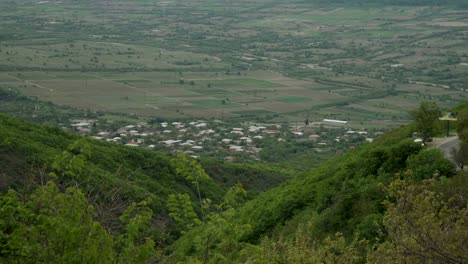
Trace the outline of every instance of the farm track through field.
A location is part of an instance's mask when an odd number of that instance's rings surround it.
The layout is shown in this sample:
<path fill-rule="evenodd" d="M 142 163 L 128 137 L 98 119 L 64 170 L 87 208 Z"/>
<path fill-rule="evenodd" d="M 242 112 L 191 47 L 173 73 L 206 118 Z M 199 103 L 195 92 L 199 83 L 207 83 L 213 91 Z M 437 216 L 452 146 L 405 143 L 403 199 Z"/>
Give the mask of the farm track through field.
<path fill-rule="evenodd" d="M 250 105 L 247 107 L 257 110 L 262 110 L 271 112 L 275 112 L 276 113 L 275 111 L 269 110 L 261 107 L 251 106 Z M 223 89 L 223 90 L 233 93 L 245 96 L 250 96 L 250 95 L 236 91 L 231 90 L 227 89 Z M 245 106 L 244 104 L 237 102 L 233 102 L 233 103 L 241 106 Z"/>
<path fill-rule="evenodd" d="M 287 112 L 287 114 L 296 114 L 317 110 L 319 110 L 323 108 L 335 107 L 340 106 L 354 104 L 371 99 L 376 99 L 383 98 L 386 96 L 381 96 L 379 92 L 381 91 L 377 91 L 372 94 L 372 93 L 369 94 L 364 97 L 352 97 L 348 98 L 346 102 L 342 101 L 329 102 L 321 104 L 314 105 L 314 106 L 307 109 L 299 110 L 297 111 Z"/>
<path fill-rule="evenodd" d="M 105 78 L 96 74 L 92 75 L 100 79 L 112 82 L 117 84 L 122 85 L 133 90 L 135 90 L 143 93 L 146 94 L 146 91 L 142 90 L 139 88 L 132 86 L 129 85 L 124 83 L 117 82 L 113 80 Z"/>
<path fill-rule="evenodd" d="M 47 88 L 37 84 L 33 83 L 32 82 L 27 80 L 23 80 L 14 76 L 10 74 L 6 74 L 9 76 L 21 82 L 24 82 L 25 83 L 41 89 L 48 90 L 50 91 L 52 89 Z"/>
<path fill-rule="evenodd" d="M 96 74 L 93 76 L 95 76 L 100 79 L 112 82 L 119 84 L 136 91 L 141 92 L 145 95 L 146 98 L 147 91 L 124 83 L 117 82 L 113 80 L 106 78 L 103 77 Z M 158 110 L 162 109 L 157 106 L 152 105 L 148 104 L 146 104 L 143 106 L 157 110 Z M 186 103 L 186 102 L 176 98 L 173 98 L 176 102 L 182 104 Z M 207 106 L 206 108 L 208 108 Z"/>
<path fill-rule="evenodd" d="M 96 74 L 92 75 L 100 79 L 116 83 L 122 85 L 126 87 L 143 93 L 146 94 L 147 91 L 141 89 L 127 84 L 122 83 L 100 76 Z M 241 95 L 245 96 L 249 96 L 248 94 L 242 93 L 235 91 L 227 89 L 222 89 L 222 90 Z M 252 106 L 248 106 L 249 108 L 257 110 L 262 110 L 271 112 L 273 111 L 264 108 Z M 152 108 L 156 110 L 159 110 L 160 108 L 156 106 L 145 104 L 146 107 Z M 187 102 L 179 99 L 176 99 L 177 102 L 182 104 Z M 245 106 L 244 104 L 236 102 L 231 102 L 240 106 Z M 198 106 L 205 109 L 211 109 L 211 107 L 205 106 Z M 220 98 L 210 97 L 214 100 L 218 100 Z M 194 93 L 198 94 L 199 93 L 193 92 Z"/>
<path fill-rule="evenodd" d="M 334 81 L 321 79 L 317 79 L 317 82 L 321 84 L 329 85 L 333 85 L 345 88 L 351 88 L 361 90 L 372 90 L 372 87 L 362 86 L 354 85 L 341 82 Z"/>
<path fill-rule="evenodd" d="M 54 100 L 73 99 L 68 92 L 75 92 L 85 99 L 92 99 L 94 92 L 109 93 L 98 100 L 100 104 L 114 105 L 125 112 L 127 106 L 150 113 L 157 112 L 170 116 L 177 110 L 203 116 L 211 111 L 231 113 L 253 110 L 267 111 L 294 118 L 293 114 L 303 115 L 309 111 L 321 115 L 338 112 L 337 108 L 351 111 L 350 119 L 363 117 L 364 113 L 348 105 L 354 103 L 366 106 L 398 102 L 408 107 L 414 107 L 417 101 L 430 97 L 445 107 L 467 99 L 463 89 L 466 80 L 465 69 L 441 58 L 450 56 L 463 62 L 466 43 L 466 27 L 449 23 L 468 23 L 466 11 L 443 6 L 431 8 L 381 6 L 316 5 L 307 3 L 286 3 L 280 0 L 219 3 L 203 1 L 180 3 L 137 3 L 131 0 L 123 0 L 115 3 L 82 5 L 77 1 L 65 1 L 68 9 L 61 9 L 53 2 L 35 6 L 24 5 L 10 10 L 8 4 L 0 4 L 7 13 L 0 19 L 3 24 L 10 25 L 12 16 L 26 17 L 29 23 L 19 23 L 14 27 L 4 27 L 6 36 L 17 36 L 2 41 L 0 57 L 7 65 L 0 65 L 5 77 L 0 85 L 16 87 L 26 93 L 50 96 L 55 89 L 60 97 Z M 176 72 L 189 74 L 197 84 L 193 86 L 179 85 L 171 74 Z M 55 21 L 58 13 L 68 19 L 66 25 L 51 22 L 37 33 L 34 26 L 45 21 Z M 435 85 L 440 81 L 458 89 L 447 91 L 424 86 Z M 139 77 L 124 78 L 130 72 L 153 72 L 162 72 L 156 77 L 144 74 Z M 223 77 L 224 72 L 250 72 L 248 77 Z M 375 113 L 370 119 L 387 115 L 387 108 L 372 108 Z M 236 79 L 260 79 L 282 85 L 277 89 L 271 84 Z M 56 76 L 37 75 L 33 72 L 45 72 L 45 65 L 49 72 L 62 72 Z M 388 67 L 401 62 L 406 67 L 394 71 Z M 204 87 L 211 80 L 221 80 L 219 87 L 212 83 Z M 87 77 L 96 81 L 83 84 L 79 83 Z M 276 73 L 255 75 L 255 70 Z M 422 81 L 414 84 L 408 84 L 408 80 Z M 80 17 L 73 16 L 74 12 L 80 12 Z M 430 70 L 432 76 L 423 77 Z M 396 108 L 401 114 L 406 109 Z M 107 35 L 94 35 L 100 31 Z M 336 118 L 346 116 L 340 112 Z M 94 58 L 102 64 L 92 62 Z M 148 82 L 137 82 L 147 78 Z M 377 102 L 366 102 L 376 98 Z M 102 18 L 95 19 L 98 13 Z"/>
<path fill-rule="evenodd" d="M 402 46 L 409 46 L 414 43 L 424 40 L 429 40 L 433 38 L 440 37 L 444 37 L 442 36 L 454 34 L 455 31 L 459 31 L 463 32 L 464 31 L 463 27 L 462 29 L 453 29 L 450 31 L 433 33 L 428 35 L 413 39 L 411 39 L 402 44 L 398 44 L 397 46 L 394 45 L 384 49 L 380 52 L 383 52 L 377 56 L 381 56 L 383 54 L 394 53 L 392 52 L 398 51 L 401 47 Z M 365 58 L 367 59 L 371 59 L 376 56 L 375 55 L 371 55 L 367 57 Z"/>

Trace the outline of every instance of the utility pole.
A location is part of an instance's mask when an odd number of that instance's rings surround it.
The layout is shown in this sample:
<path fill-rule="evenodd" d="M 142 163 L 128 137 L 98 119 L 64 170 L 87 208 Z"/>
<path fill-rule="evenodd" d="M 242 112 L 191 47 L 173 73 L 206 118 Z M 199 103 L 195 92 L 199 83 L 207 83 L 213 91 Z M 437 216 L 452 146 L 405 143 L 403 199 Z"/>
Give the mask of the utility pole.
<path fill-rule="evenodd" d="M 439 118 L 439 120 L 444 121 L 446 121 L 446 125 L 447 131 L 446 137 L 449 137 L 450 127 L 450 122 L 458 121 L 456 117 L 454 117 L 454 113 L 450 112 L 444 116 Z"/>

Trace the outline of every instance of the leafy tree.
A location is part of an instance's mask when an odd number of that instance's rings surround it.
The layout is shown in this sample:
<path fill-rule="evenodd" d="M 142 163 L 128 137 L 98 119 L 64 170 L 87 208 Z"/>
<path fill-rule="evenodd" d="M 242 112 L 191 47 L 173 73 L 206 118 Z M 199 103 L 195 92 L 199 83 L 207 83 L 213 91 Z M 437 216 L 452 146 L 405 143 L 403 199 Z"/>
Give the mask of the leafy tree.
<path fill-rule="evenodd" d="M 413 117 L 416 124 L 416 130 L 420 133 L 423 140 L 426 141 L 431 137 L 435 136 L 438 131 L 437 123 L 438 125 L 438 120 L 441 111 L 435 102 L 431 102 L 425 101 L 420 104 L 419 108 L 411 112 L 411 116 Z"/>
<path fill-rule="evenodd" d="M 79 188 L 71 187 L 62 192 L 54 182 L 50 181 L 45 186 L 38 188 L 31 196 L 22 197 L 12 190 L 0 198 L 0 210 L 2 217 L 0 221 L 0 259 L 7 262 L 30 263 L 42 262 L 47 263 L 148 263 L 155 255 L 155 243 L 149 236 L 148 227 L 152 217 L 152 212 L 148 207 L 150 200 L 145 200 L 139 203 L 132 203 L 119 219 L 126 225 L 124 230 L 115 241 L 95 219 L 95 213 L 93 207 L 88 205 L 86 198 Z"/>
<path fill-rule="evenodd" d="M 0 210 L 2 217 L 0 221 L 0 259 L 7 262 L 30 263 L 42 262 L 47 263 L 113 263 L 112 237 L 105 231 L 101 225 L 93 220 L 94 214 L 93 208 L 87 205 L 86 198 L 78 188 L 73 187 L 61 192 L 54 182 L 49 182 L 44 186 L 38 189 L 29 197 L 21 197 L 15 192 L 11 190 L 0 199 Z"/>
<path fill-rule="evenodd" d="M 468 143 L 461 141 L 458 148 L 452 148 L 451 153 L 453 159 L 457 164 L 462 171 L 465 165 L 468 161 Z"/>
<path fill-rule="evenodd" d="M 468 144 L 468 107 L 466 107 L 459 112 L 457 118 L 458 119 L 457 122 L 456 128 L 458 136 L 459 136 L 460 140 L 466 144 Z"/>
<path fill-rule="evenodd" d="M 241 184 L 237 184 L 229 189 L 221 203 L 214 205 L 210 199 L 205 199 L 202 206 L 206 212 L 210 212 L 206 217 L 205 222 L 201 222 L 193 211 L 188 195 L 170 196 L 168 207 L 171 212 L 170 214 L 176 222 L 187 225 L 186 231 L 183 232 L 188 240 L 185 239 L 178 242 L 172 255 L 180 261 L 191 263 L 229 263 L 229 255 L 243 247 L 244 243 L 239 242 L 244 235 L 250 231 L 250 226 L 246 224 L 239 224 L 232 220 L 236 213 L 234 207 L 239 206 L 241 201 L 246 198 L 246 193 Z M 189 255 L 187 251 L 191 251 Z"/>
<path fill-rule="evenodd" d="M 368 258 L 369 263 L 466 263 L 468 259 L 467 241 L 468 231 L 466 227 L 468 212 L 467 204 L 464 195 L 450 196 L 448 200 L 436 187 L 437 180 L 427 180 L 421 183 L 416 183 L 409 180 L 397 180 L 390 185 L 389 190 L 390 200 L 386 201 L 387 211 L 384 217 L 384 223 L 390 239 L 377 247 L 376 251 L 371 253 Z"/>
<path fill-rule="evenodd" d="M 168 200 L 167 207 L 169 211 L 169 215 L 176 223 L 182 231 L 182 233 L 192 228 L 201 224 L 201 222 L 198 217 L 194 209 L 189 194 L 170 194 Z"/>
<path fill-rule="evenodd" d="M 231 187 L 227 192 L 224 197 L 223 201 L 222 206 L 224 209 L 235 208 L 239 207 L 244 202 L 247 195 L 247 193 L 243 187 L 241 183 L 237 183 L 237 184 Z"/>
<path fill-rule="evenodd" d="M 408 158 L 407 163 L 407 169 L 411 170 L 414 178 L 420 180 L 434 177 L 435 176 L 453 176 L 455 173 L 455 167 L 453 163 L 446 159 L 443 155 L 440 150 L 436 149 L 429 149 L 419 152 L 419 153 Z"/>
<path fill-rule="evenodd" d="M 85 162 L 91 157 L 91 148 L 88 142 L 83 139 L 79 139 L 74 142 L 68 146 L 66 150 L 56 157 L 55 161 L 52 164 L 52 169 L 54 170 L 51 174 L 52 177 L 60 178 L 63 179 L 64 177 L 75 178 L 80 176 L 85 166 Z"/>
<path fill-rule="evenodd" d="M 201 181 L 209 179 L 209 177 L 206 173 L 202 167 L 196 160 L 188 158 L 184 153 L 180 153 L 177 157 L 172 160 L 173 164 L 175 164 L 177 174 L 180 175 L 193 184 L 196 188 L 199 201 L 200 205 L 204 204 L 200 190 L 200 185 Z M 201 206 L 202 219 L 205 223 L 206 217 L 203 206 Z"/>
<path fill-rule="evenodd" d="M 258 248 L 252 250 L 246 262 L 252 264 L 262 264 L 271 263 L 275 264 L 286 263 L 300 263 L 304 264 L 327 263 L 362 263 L 365 259 L 367 248 L 367 241 L 363 240 L 354 240 L 350 243 L 347 243 L 343 235 L 339 233 L 328 237 L 320 242 L 312 238 L 311 234 L 312 224 L 300 225 L 294 236 L 291 240 L 282 236 L 277 239 L 264 239 Z"/>
<path fill-rule="evenodd" d="M 153 213 L 149 206 L 151 203 L 151 199 L 147 199 L 137 203 L 133 203 L 128 207 L 120 218 L 119 218 L 122 223 L 126 224 L 125 231 L 118 237 L 116 245 L 117 259 L 117 263 L 147 263 L 155 257 L 155 243 L 151 237 L 150 238 L 149 228 Z"/>

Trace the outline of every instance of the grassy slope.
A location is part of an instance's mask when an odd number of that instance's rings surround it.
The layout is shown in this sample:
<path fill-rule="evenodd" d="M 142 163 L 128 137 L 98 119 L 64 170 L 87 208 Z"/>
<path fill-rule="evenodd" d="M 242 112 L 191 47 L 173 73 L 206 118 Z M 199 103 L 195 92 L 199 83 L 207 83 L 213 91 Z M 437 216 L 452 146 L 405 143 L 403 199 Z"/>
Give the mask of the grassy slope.
<path fill-rule="evenodd" d="M 373 144 L 369 144 L 348 153 L 336 159 L 327 162 L 319 168 L 310 173 L 303 174 L 275 189 L 262 195 L 242 208 L 240 212 L 242 219 L 255 219 L 255 221 L 250 220 L 249 224 L 253 227 L 252 232 L 247 239 L 253 241 L 272 230 L 302 217 L 312 220 L 312 215 L 308 215 L 311 211 L 321 216 L 316 218 L 318 229 L 322 233 L 339 230 L 349 230 L 348 225 L 355 225 L 338 217 L 351 219 L 365 217 L 370 214 L 377 213 L 381 210 L 380 205 L 371 201 L 375 199 L 378 200 L 383 198 L 377 183 L 392 179 L 393 173 L 399 172 L 405 166 L 404 162 L 409 155 L 419 152 L 420 147 L 408 141 L 399 142 L 405 138 L 410 130 L 406 129 L 398 132 L 392 139 L 383 139 Z M 345 212 L 347 210 L 352 210 L 352 203 L 354 199 L 363 199 L 362 203 L 367 203 L 361 211 Z M 339 218 L 334 220 L 334 215 Z"/>
<path fill-rule="evenodd" d="M 310 222 L 314 224 L 313 234 L 319 238 L 339 231 L 350 237 L 357 231 L 361 237 L 371 239 L 380 238 L 378 233 L 384 208 L 381 203 L 385 197 L 381 187 L 394 179 L 397 173 L 406 170 L 408 157 L 422 154 L 421 147 L 407 138 L 413 131 L 411 125 L 388 133 L 371 144 L 367 144 L 342 156 L 327 162 L 315 170 L 302 174 L 271 190 L 263 193 L 237 210 L 228 220 L 234 226 L 250 226 L 238 242 L 256 243 L 265 236 L 292 233 L 299 224 Z M 125 203 L 141 200 L 149 196 L 155 201 L 152 208 L 159 223 L 165 224 L 169 222 L 167 215 L 166 199 L 169 194 L 189 192 L 196 203 L 195 194 L 190 183 L 176 173 L 171 156 L 139 148 L 132 148 L 93 140 L 85 139 L 91 146 L 92 157 L 86 161 L 84 177 L 80 180 L 81 187 L 89 193 L 94 194 L 105 203 L 110 201 L 106 197 L 115 193 L 116 200 Z M 52 163 L 70 144 L 82 138 L 44 125 L 32 124 L 21 120 L 0 115 L 0 173 L 1 177 L 0 186 L 3 190 L 10 187 L 20 190 L 26 187 L 29 180 L 38 180 L 37 175 L 43 175 L 46 180 Z M 191 246 L 190 240 L 202 229 L 193 229 L 174 244 L 175 258 L 198 254 Z M 221 199 L 223 189 L 211 179 L 201 183 L 202 195 L 216 201 Z M 230 170 L 236 170 L 235 165 L 218 172 L 223 174 Z M 251 170 L 269 172 L 268 168 L 253 168 Z M 239 251 L 233 250 L 230 257 L 235 259 Z"/>
<path fill-rule="evenodd" d="M 255 192 L 264 191 L 276 186 L 294 174 L 293 168 L 285 169 L 279 169 L 266 164 L 256 163 L 243 164 L 222 162 L 218 160 L 204 159 L 200 161 L 205 170 L 213 179 L 224 187 L 229 187 L 240 181 L 251 196 Z M 12 117 L 19 118 L 36 123 L 45 123 L 54 126 L 59 126 L 68 123 L 70 119 L 83 119 L 90 118 L 103 119 L 107 120 L 108 116 L 104 118 L 103 113 L 92 113 L 81 110 L 40 101 L 35 98 L 26 97 L 13 91 L 9 91 L 0 89 L 0 112 Z M 311 167 L 316 167 L 322 159 L 307 166 L 307 169 Z M 304 164 L 300 164 L 301 169 L 306 169 Z M 39 107 L 42 111 L 35 111 L 35 107 Z M 118 115 L 119 120 L 127 117 Z M 13 166 L 7 170 L 15 169 L 18 166 Z"/>
<path fill-rule="evenodd" d="M 189 193 L 195 202 L 195 192 L 191 184 L 181 176 L 177 174 L 171 156 L 139 148 L 134 148 L 102 142 L 90 139 L 85 139 L 91 146 L 91 158 L 86 161 L 83 177 L 78 180 L 79 186 L 89 194 L 97 196 L 98 202 L 105 208 L 111 207 L 111 203 L 122 203 L 121 209 L 133 201 L 140 201 L 150 196 L 154 202 L 152 208 L 155 213 L 155 218 L 165 225 L 170 222 L 167 215 L 166 200 L 168 195 L 174 193 Z M 48 126 L 29 123 L 21 120 L 0 115 L 0 174 L 2 179 L 0 187 L 4 190 L 8 188 L 23 189 L 26 181 L 41 182 L 40 174 L 45 180 L 49 179 L 47 175 L 55 158 L 67 148 L 67 146 L 81 137 Z M 210 179 L 203 182 L 201 189 L 202 195 L 216 201 L 220 199 L 223 193 L 223 188 Z M 104 218 L 109 219 L 119 214 L 121 210 L 119 210 Z"/>
<path fill-rule="evenodd" d="M 110 215 L 100 216 L 105 225 L 112 225 L 112 218 L 118 216 L 127 205 L 134 201 L 140 201 L 150 196 L 154 202 L 152 208 L 155 213 L 155 219 L 159 226 L 170 226 L 159 231 L 170 232 L 172 222 L 169 218 L 166 205 L 168 195 L 175 193 L 190 193 L 193 203 L 198 204 L 194 188 L 191 183 L 176 173 L 175 165 L 171 160 L 173 156 L 140 148 L 127 147 L 86 138 L 91 147 L 91 158 L 85 163 L 84 177 L 78 180 L 81 188 L 85 190 L 88 194 L 97 196 L 97 204 L 105 209 L 109 209 L 119 203 L 119 209 Z M 26 182 L 32 181 L 32 188 L 40 182 L 52 179 L 47 174 L 52 171 L 52 163 L 68 146 L 82 137 L 45 125 L 35 124 L 6 116 L 0 114 L 0 172 L 0 191 L 4 191 L 10 188 L 21 190 L 26 188 Z M 277 169 L 264 164 L 232 164 L 210 160 L 203 160 L 202 165 L 213 178 L 201 183 L 201 195 L 216 202 L 220 201 L 226 188 L 238 182 L 242 182 L 248 191 L 250 198 L 260 192 L 278 185 L 291 175 L 292 171 L 285 169 Z"/>
<path fill-rule="evenodd" d="M 257 244 L 264 236 L 275 236 L 280 234 L 288 236 L 294 233 L 300 224 L 313 223 L 312 232 L 315 238 L 320 239 L 337 232 L 342 232 L 348 239 L 358 232 L 359 237 L 374 241 L 385 238 L 381 234 L 382 218 L 385 209 L 382 203 L 385 198 L 384 186 L 394 180 L 397 174 L 408 170 L 407 159 L 412 156 L 418 157 L 427 153 L 420 145 L 415 143 L 409 138 L 414 128 L 410 125 L 388 133 L 373 143 L 362 146 L 324 164 L 311 172 L 300 175 L 275 188 L 260 195 L 237 210 L 234 216 L 228 217 L 233 226 L 242 227 L 249 226 L 237 242 Z M 203 233 L 203 229 L 195 229 L 175 243 L 173 247 L 173 254 L 175 258 L 183 259 L 187 256 L 201 256 L 194 249 L 188 241 Z M 243 250 L 238 249 L 223 254 L 232 261 L 238 259 Z M 425 164 L 420 164 L 421 167 L 425 166 L 432 172 L 439 168 L 434 167 L 434 160 Z M 444 159 L 439 152 L 436 158 L 444 164 L 451 163 Z M 217 253 L 213 253 L 211 258 L 215 263 Z M 447 177 L 454 173 L 454 169 L 447 173 Z M 214 241 L 223 238 L 212 237 Z"/>
<path fill-rule="evenodd" d="M 296 172 L 290 168 L 286 168 L 276 165 L 260 163 L 235 163 L 223 162 L 218 160 L 208 159 L 204 159 L 200 161 L 204 169 L 213 179 L 221 184 L 225 187 L 229 187 L 234 185 L 238 182 L 242 184 L 243 188 L 247 190 L 250 197 L 254 196 L 257 193 L 265 191 L 277 186 L 289 178 Z"/>

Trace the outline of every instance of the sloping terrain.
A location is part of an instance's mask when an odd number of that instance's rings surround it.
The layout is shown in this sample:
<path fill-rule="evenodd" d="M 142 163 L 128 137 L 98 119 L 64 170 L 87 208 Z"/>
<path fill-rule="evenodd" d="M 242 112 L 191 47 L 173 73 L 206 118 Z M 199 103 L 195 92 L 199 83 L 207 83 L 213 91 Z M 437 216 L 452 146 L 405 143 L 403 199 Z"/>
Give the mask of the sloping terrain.
<path fill-rule="evenodd" d="M 456 174 L 454 165 L 444 157 L 438 149 L 427 149 L 416 143 L 410 138 L 413 131 L 412 125 L 388 133 L 373 143 L 365 145 L 338 158 L 328 161 L 317 169 L 296 177 L 273 189 L 261 194 L 236 210 L 224 213 L 225 220 L 230 227 L 221 226 L 215 221 L 191 230 L 172 246 L 174 257 L 180 261 L 191 259 L 207 260 L 213 263 L 244 262 L 248 254 L 255 254 L 255 246 L 267 238 L 280 239 L 271 243 L 280 243 L 284 237 L 290 238 L 302 230 L 305 224 L 310 226 L 304 236 L 315 241 L 321 241 L 338 232 L 349 241 L 362 239 L 372 244 L 387 240 L 387 235 L 384 225 L 384 216 L 386 209 L 383 202 L 388 198 L 387 187 L 396 180 L 420 182 L 426 179 L 451 178 Z M 210 243 L 201 246 L 189 241 L 204 241 L 205 238 Z M 280 253 L 286 249 L 276 248 Z"/>
<path fill-rule="evenodd" d="M 169 220 L 166 205 L 167 195 L 177 193 L 189 193 L 195 201 L 195 192 L 191 183 L 176 171 L 177 164 L 172 161 L 173 157 L 168 155 L 140 148 L 132 148 L 79 137 L 48 126 L 29 123 L 1 115 L 0 120 L 0 172 L 2 180 L 1 185 L 3 191 L 12 188 L 19 190 L 25 188 L 24 183 L 29 181 L 32 189 L 53 178 L 49 176 L 50 172 L 61 173 L 58 167 L 58 161 L 65 161 L 73 171 L 73 157 L 77 157 L 86 150 L 89 154 L 73 176 L 67 176 L 60 180 L 66 186 L 72 182 L 77 182 L 82 189 L 95 199 L 97 204 L 103 207 L 102 215 L 98 215 L 104 219 L 111 219 L 122 212 L 130 202 L 140 201 L 150 197 L 153 201 L 152 209 L 155 213 L 155 219 L 161 222 L 161 226 L 166 226 Z M 202 196 L 215 200 L 219 200 L 223 193 L 223 189 L 211 179 L 206 179 L 201 186 Z M 71 153 L 70 157 L 63 154 Z M 162 229 L 163 233 L 169 231 Z"/>

